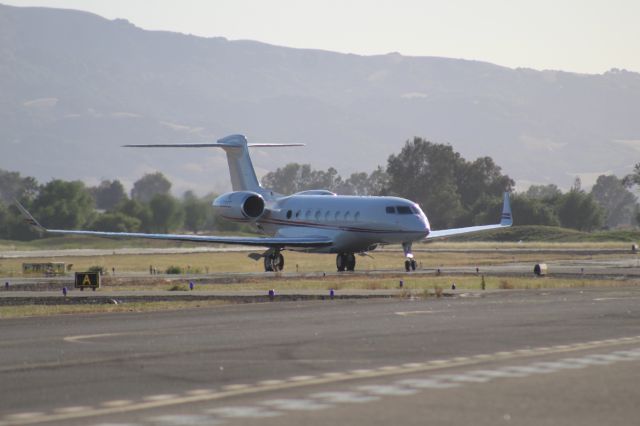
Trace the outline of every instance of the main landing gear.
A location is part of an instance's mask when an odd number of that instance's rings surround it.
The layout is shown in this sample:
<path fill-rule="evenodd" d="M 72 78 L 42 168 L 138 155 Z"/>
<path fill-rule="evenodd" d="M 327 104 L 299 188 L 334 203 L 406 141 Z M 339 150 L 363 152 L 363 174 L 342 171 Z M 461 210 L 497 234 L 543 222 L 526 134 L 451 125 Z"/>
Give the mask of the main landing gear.
<path fill-rule="evenodd" d="M 415 271 L 417 267 L 417 263 L 412 252 L 412 242 L 407 242 L 402 244 L 405 257 L 405 263 L 404 261 L 405 271 L 408 272 Z"/>
<path fill-rule="evenodd" d="M 268 252 L 264 254 L 264 264 L 265 272 L 278 272 L 283 270 L 284 264 L 284 258 L 278 249 L 277 251 Z"/>
<path fill-rule="evenodd" d="M 356 263 L 356 259 L 354 253 L 339 253 L 336 258 L 336 264 L 338 272 L 350 271 L 354 271 Z"/>

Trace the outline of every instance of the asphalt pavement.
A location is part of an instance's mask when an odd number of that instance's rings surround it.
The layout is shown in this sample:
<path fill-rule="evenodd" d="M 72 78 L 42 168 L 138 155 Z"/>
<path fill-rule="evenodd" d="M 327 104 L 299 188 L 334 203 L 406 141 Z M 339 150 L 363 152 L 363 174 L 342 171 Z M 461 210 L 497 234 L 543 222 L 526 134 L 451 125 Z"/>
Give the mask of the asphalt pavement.
<path fill-rule="evenodd" d="M 263 424 L 267 425 L 332 424 L 376 425 L 401 424 L 563 424 L 590 425 L 637 424 L 640 389 L 637 384 L 640 361 L 640 288 L 633 285 L 624 288 L 505 291 L 483 294 L 471 293 L 449 298 L 362 300 L 335 300 L 217 306 L 213 308 L 165 312 L 74 315 L 0 320 L 0 425 L 25 424 L 94 425 L 170 425 Z"/>

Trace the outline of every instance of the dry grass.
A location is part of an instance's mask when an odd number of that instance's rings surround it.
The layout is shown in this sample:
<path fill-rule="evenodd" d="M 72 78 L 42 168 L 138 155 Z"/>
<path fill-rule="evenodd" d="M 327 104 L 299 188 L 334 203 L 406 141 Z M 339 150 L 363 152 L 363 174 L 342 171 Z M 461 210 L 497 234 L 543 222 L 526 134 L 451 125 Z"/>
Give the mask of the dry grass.
<path fill-rule="evenodd" d="M 164 271 L 171 266 L 178 266 L 187 271 L 199 271 L 205 273 L 232 272 L 262 272 L 262 262 L 253 261 L 247 257 L 247 252 L 217 252 L 213 253 L 116 255 L 102 256 L 77 256 L 41 258 L 0 259 L 0 276 L 21 276 L 22 262 L 41 262 L 62 261 L 73 265 L 73 271 L 83 271 L 93 266 L 103 266 L 110 275 L 114 267 L 116 276 L 120 273 L 137 273 L 148 275 L 150 266 L 160 271 Z M 619 258 L 625 256 L 635 259 L 637 255 L 604 254 L 591 256 L 567 253 L 507 253 L 485 252 L 455 253 L 434 253 L 416 252 L 419 268 L 433 268 L 463 266 L 481 266 L 518 262 L 535 263 L 562 260 Z M 335 256 L 329 255 L 285 252 L 285 271 L 301 273 L 331 271 L 335 271 Z M 372 252 L 372 257 L 357 256 L 357 271 L 381 270 L 402 270 L 404 258 L 401 250 L 386 251 Z M 506 245 L 483 243 L 458 243 L 454 248 L 510 248 Z M 428 248 L 444 248 L 451 247 L 452 243 L 433 243 Z M 557 245 L 546 244 L 546 248 L 556 248 Z M 619 243 L 616 248 L 625 248 Z M 422 245 L 416 245 L 418 250 Z"/>
<path fill-rule="evenodd" d="M 16 318 L 21 317 L 46 316 L 72 314 L 87 314 L 131 312 L 165 311 L 189 309 L 217 307 L 229 303 L 224 301 L 212 300 L 207 300 L 203 301 L 173 301 L 151 302 L 139 302 L 125 303 L 116 305 L 110 304 L 65 305 L 32 305 L 4 306 L 0 307 L 0 319 Z"/>

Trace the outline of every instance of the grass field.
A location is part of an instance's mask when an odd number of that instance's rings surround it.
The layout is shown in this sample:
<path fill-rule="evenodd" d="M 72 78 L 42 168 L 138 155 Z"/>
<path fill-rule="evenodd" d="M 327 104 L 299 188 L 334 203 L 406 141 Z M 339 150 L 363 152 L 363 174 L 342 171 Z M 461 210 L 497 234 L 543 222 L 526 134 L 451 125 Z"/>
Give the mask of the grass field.
<path fill-rule="evenodd" d="M 0 276 L 22 276 L 22 262 L 63 262 L 73 265 L 72 271 L 84 271 L 93 266 L 102 266 L 110 274 L 115 267 L 116 276 L 119 272 L 130 272 L 148 273 L 151 266 L 163 273 L 169 266 L 176 266 L 193 273 L 239 272 L 259 272 L 263 270 L 262 262 L 249 259 L 246 252 L 211 252 L 209 253 L 116 255 L 98 256 L 68 256 L 62 257 L 8 258 L 0 259 Z M 454 252 L 420 252 L 418 245 L 415 255 L 421 268 L 432 268 L 448 266 L 477 266 L 501 264 L 511 262 L 522 262 L 535 263 L 556 260 L 621 258 L 619 256 L 636 256 L 629 251 L 629 255 L 611 254 L 588 255 L 569 253 L 521 253 L 481 252 L 458 253 Z M 285 271 L 294 272 L 329 272 L 335 270 L 335 255 L 310 254 L 286 251 L 285 256 Z M 404 258 L 401 250 L 372 252 L 370 256 L 357 256 L 357 270 L 364 271 L 385 269 L 402 270 Z M 499 245 L 483 243 L 481 248 L 504 247 Z M 469 244 L 456 243 L 456 248 L 469 248 Z M 446 247 L 441 243 L 427 246 L 431 248 Z M 553 248 L 562 248 L 556 244 Z M 453 243 L 449 243 L 447 247 L 451 247 Z M 471 246 L 480 247 L 476 244 Z"/>

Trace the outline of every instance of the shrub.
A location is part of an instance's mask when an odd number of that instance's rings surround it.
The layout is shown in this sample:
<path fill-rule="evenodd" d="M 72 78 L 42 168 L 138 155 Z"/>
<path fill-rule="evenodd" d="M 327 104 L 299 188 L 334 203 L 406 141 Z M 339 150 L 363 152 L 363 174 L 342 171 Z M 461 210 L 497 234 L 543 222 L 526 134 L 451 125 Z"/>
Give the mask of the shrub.
<path fill-rule="evenodd" d="M 167 274 L 182 274 L 183 272 L 183 271 L 182 267 L 178 266 L 174 266 L 172 265 L 167 268 L 165 272 Z"/>

